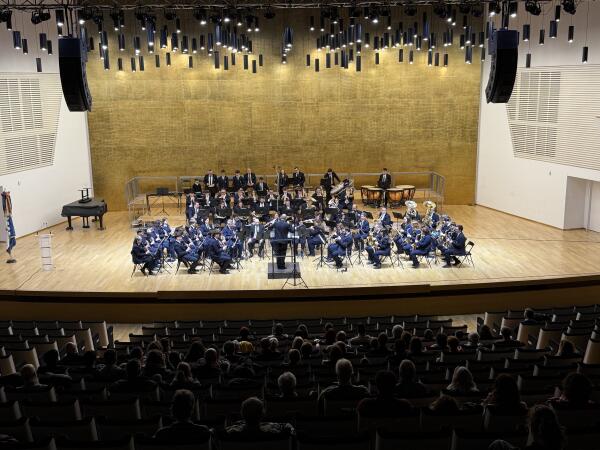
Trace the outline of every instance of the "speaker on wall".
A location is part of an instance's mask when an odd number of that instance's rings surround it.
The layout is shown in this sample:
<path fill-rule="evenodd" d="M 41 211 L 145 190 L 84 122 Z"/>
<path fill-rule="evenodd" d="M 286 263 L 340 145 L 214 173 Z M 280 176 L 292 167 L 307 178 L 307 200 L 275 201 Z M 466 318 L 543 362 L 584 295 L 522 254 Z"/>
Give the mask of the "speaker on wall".
<path fill-rule="evenodd" d="M 488 82 L 486 89 L 486 98 L 488 103 L 507 103 L 512 93 L 516 76 L 518 56 L 518 48 L 519 36 L 517 30 L 503 30 L 494 30 L 490 37 L 489 42 L 488 50 L 491 57 L 491 64 Z"/>
<path fill-rule="evenodd" d="M 86 73 L 87 52 L 86 51 L 85 40 L 76 37 L 72 38 L 59 38 L 59 66 L 62 89 L 65 101 L 70 111 L 87 111 L 91 110 L 92 102 L 92 98 L 88 87 Z"/>

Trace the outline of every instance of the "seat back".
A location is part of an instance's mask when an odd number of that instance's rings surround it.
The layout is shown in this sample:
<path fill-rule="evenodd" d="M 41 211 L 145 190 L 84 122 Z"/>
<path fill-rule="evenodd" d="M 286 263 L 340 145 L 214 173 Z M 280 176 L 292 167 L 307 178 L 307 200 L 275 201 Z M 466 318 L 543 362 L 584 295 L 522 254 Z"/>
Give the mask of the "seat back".
<path fill-rule="evenodd" d="M 492 432 L 517 431 L 526 428 L 527 418 L 527 413 L 519 414 L 501 414 L 495 411 L 495 407 L 487 406 L 484 412 L 483 419 L 483 427 L 485 431 Z"/>
<path fill-rule="evenodd" d="M 583 363 L 586 364 L 600 364 L 600 339 L 589 339 L 585 352 Z"/>
<path fill-rule="evenodd" d="M 324 417 L 320 416 L 297 416 L 295 423 L 298 434 L 303 433 L 316 437 L 337 437 L 356 433 L 357 422 L 355 417 L 351 416 Z"/>
<path fill-rule="evenodd" d="M 328 449 L 351 450 L 370 450 L 371 440 L 369 435 L 365 433 L 364 435 L 354 435 L 340 436 L 332 438 L 315 437 L 303 435 L 298 436 L 296 450 L 319 450 Z"/>
<path fill-rule="evenodd" d="M 10 352 L 7 348 L 7 353 L 10 353 L 12 355 L 15 367 L 19 367 L 26 364 L 32 364 L 37 370 L 40 366 L 37 352 L 35 348 L 30 348 L 28 349 L 10 349 Z"/>
<path fill-rule="evenodd" d="M 421 428 L 424 432 L 428 430 L 437 431 L 444 429 L 457 429 L 480 430 L 482 426 L 482 412 L 480 408 L 451 414 L 438 414 L 428 408 L 422 408 L 420 416 L 421 424 Z"/>
<path fill-rule="evenodd" d="M 420 421 L 419 410 L 416 408 L 412 414 L 402 417 L 365 417 L 358 414 L 358 432 L 370 431 L 373 432 L 377 429 L 384 429 L 388 431 L 397 431 L 401 430 L 408 431 L 420 430 Z"/>
<path fill-rule="evenodd" d="M 454 429 L 450 450 L 478 450 L 487 449 L 494 440 L 502 439 L 506 441 L 518 448 L 525 448 L 527 442 L 528 432 L 510 432 L 506 431 L 497 433 L 495 432 L 477 432 Z"/>
<path fill-rule="evenodd" d="M 20 402 L 25 400 L 36 401 L 56 401 L 56 395 L 54 387 L 48 386 L 49 387 L 38 389 L 32 390 L 24 389 L 6 388 L 5 392 L 7 399 L 11 400 L 16 400 Z"/>
<path fill-rule="evenodd" d="M 554 408 L 558 417 L 560 424 L 570 430 L 582 429 L 599 426 L 600 422 L 600 405 L 593 404 L 593 405 L 579 409 L 568 408 L 560 406 L 555 406 Z"/>
<path fill-rule="evenodd" d="M 162 419 L 159 415 L 150 419 L 132 420 L 117 420 L 110 418 L 101 417 L 96 420 L 96 425 L 98 433 L 98 437 L 105 440 L 112 439 L 119 439 L 134 435 L 141 435 L 151 437 L 155 434 L 158 429 L 162 427 Z M 136 441 L 136 448 L 138 443 Z"/>
<path fill-rule="evenodd" d="M 110 343 L 107 325 L 105 321 L 100 321 L 96 322 L 83 322 L 83 327 L 89 327 L 93 335 L 98 335 L 100 345 L 103 347 L 107 347 Z"/>
<path fill-rule="evenodd" d="M 0 422 L 0 429 L 2 433 L 13 437 L 20 442 L 33 442 L 33 435 L 32 435 L 29 423 L 29 419 L 25 417 L 21 417 L 20 419 L 14 421 Z"/>
<path fill-rule="evenodd" d="M 540 349 L 549 347 L 551 342 L 555 342 L 558 343 L 562 334 L 562 328 L 556 328 L 553 327 L 549 328 L 540 328 L 540 332 L 538 335 L 538 341 L 535 348 Z"/>
<path fill-rule="evenodd" d="M 74 398 L 70 399 L 62 400 L 55 402 L 41 401 L 35 401 L 25 400 L 20 403 L 24 415 L 30 417 L 36 417 L 42 419 L 50 419 L 59 418 L 62 420 L 79 420 L 82 418 L 78 400 Z"/>
<path fill-rule="evenodd" d="M 12 355 L 10 354 L 9 354 L 5 356 L 0 356 L 0 375 L 3 376 L 11 375 L 16 373 L 16 370 L 14 360 Z"/>
<path fill-rule="evenodd" d="M 380 429 L 376 431 L 375 444 L 375 450 L 421 450 L 425 449 L 430 450 L 448 450 L 451 438 L 451 431 L 403 432 L 390 432 Z"/>
<path fill-rule="evenodd" d="M 82 413 L 84 417 L 97 416 L 103 416 L 115 419 L 141 419 L 140 400 L 136 398 L 131 398 L 131 399 L 119 401 L 112 400 L 96 401 L 86 400 L 81 402 Z"/>
<path fill-rule="evenodd" d="M 324 404 L 324 410 L 326 416 L 353 415 L 355 414 L 357 404 L 360 400 L 359 399 L 349 400 L 335 400 L 325 399 Z"/>
<path fill-rule="evenodd" d="M 291 450 L 291 439 L 287 436 L 278 436 L 270 439 L 258 440 L 249 440 L 232 438 L 225 434 L 221 434 L 219 440 L 221 450 L 254 450 L 258 449 L 265 450 Z"/>
<path fill-rule="evenodd" d="M 278 417 L 290 414 L 312 415 L 317 414 L 317 401 L 314 399 L 304 399 L 302 398 L 297 400 L 279 399 L 268 399 L 266 402 L 266 410 L 268 415 Z"/>
<path fill-rule="evenodd" d="M 94 419 L 90 417 L 80 420 L 43 420 L 35 418 L 30 419 L 30 423 L 32 434 L 35 439 L 41 439 L 48 436 L 55 437 L 64 437 L 75 440 L 91 442 L 96 441 L 98 437 Z"/>
<path fill-rule="evenodd" d="M 529 335 L 533 336 L 537 340 L 542 324 L 533 324 L 529 325 L 521 323 L 520 322 L 519 326 L 516 339 L 526 345 L 529 343 Z"/>
<path fill-rule="evenodd" d="M 22 417 L 20 409 L 19 404 L 16 400 L 12 400 L 7 402 L 0 402 L 0 422 L 11 422 L 16 421 Z"/>
<path fill-rule="evenodd" d="M 57 450 L 134 450 L 134 443 L 132 437 L 127 438 L 107 441 L 104 440 L 92 442 L 71 440 L 66 438 L 57 438 L 56 441 Z"/>

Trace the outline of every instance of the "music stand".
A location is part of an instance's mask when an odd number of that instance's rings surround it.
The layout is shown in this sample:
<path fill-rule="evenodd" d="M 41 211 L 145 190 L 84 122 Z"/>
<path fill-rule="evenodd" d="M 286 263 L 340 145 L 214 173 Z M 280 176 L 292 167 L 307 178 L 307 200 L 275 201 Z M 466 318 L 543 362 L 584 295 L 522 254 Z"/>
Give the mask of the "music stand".
<path fill-rule="evenodd" d="M 287 286 L 296 287 L 300 286 L 308 289 L 308 287 L 302 276 L 298 273 L 297 268 L 297 260 L 296 253 L 293 248 L 294 243 L 292 238 L 290 243 L 292 263 L 292 274 L 286 280 L 282 287 L 283 290 Z M 292 280 L 290 283 L 290 279 Z"/>
<path fill-rule="evenodd" d="M 373 214 L 369 211 L 363 211 L 363 213 L 367 219 L 373 219 Z"/>
<path fill-rule="evenodd" d="M 313 209 L 306 209 L 301 212 L 302 221 L 303 220 L 314 219 L 315 217 L 315 210 Z"/>
<path fill-rule="evenodd" d="M 169 215 L 165 209 L 165 206 L 164 197 L 169 195 L 169 188 L 163 187 L 157 187 L 156 190 L 156 195 L 160 197 L 161 197 L 162 205 L 162 210 L 158 214 L 162 213 L 166 215 Z"/>
<path fill-rule="evenodd" d="M 401 212 L 394 212 L 396 211 L 392 212 L 393 216 L 396 220 L 396 225 L 404 217 Z"/>
<path fill-rule="evenodd" d="M 331 229 L 335 229 L 337 225 L 337 222 L 328 220 L 325 220 L 325 224 Z"/>

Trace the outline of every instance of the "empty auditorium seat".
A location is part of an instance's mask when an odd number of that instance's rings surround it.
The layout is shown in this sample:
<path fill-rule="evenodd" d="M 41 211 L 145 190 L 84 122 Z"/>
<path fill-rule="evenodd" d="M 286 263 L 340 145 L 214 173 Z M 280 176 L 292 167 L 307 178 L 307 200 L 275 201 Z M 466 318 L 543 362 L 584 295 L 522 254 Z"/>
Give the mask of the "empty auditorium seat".
<path fill-rule="evenodd" d="M 24 400 L 20 402 L 20 404 L 23 415 L 30 417 L 37 417 L 41 419 L 46 419 L 59 418 L 63 420 L 78 420 L 82 417 L 78 400 L 74 398 L 65 400 L 61 399 L 57 401 L 38 401 Z"/>
<path fill-rule="evenodd" d="M 588 364 L 600 364 L 600 339 L 589 339 L 585 352 L 585 355 L 583 359 L 583 363 Z"/>
<path fill-rule="evenodd" d="M 14 362 L 12 354 L 9 354 L 4 356 L 0 356 L 0 375 L 3 376 L 11 375 L 16 373 L 15 363 Z"/>
<path fill-rule="evenodd" d="M 29 423 L 29 418 L 21 417 L 20 419 L 12 421 L 4 421 L 0 422 L 0 429 L 2 433 L 13 437 L 21 442 L 33 442 L 33 437 Z"/>
<path fill-rule="evenodd" d="M 163 427 L 162 419 L 159 415 L 152 418 L 146 419 L 122 420 L 103 417 L 96 418 L 96 426 L 99 439 L 107 440 L 110 439 L 119 439 L 134 435 L 143 435 L 151 438 L 159 428 Z M 137 441 L 136 446 L 137 449 Z"/>
<path fill-rule="evenodd" d="M 124 400 L 111 400 L 97 401 L 87 400 L 80 402 L 83 417 L 100 416 L 116 419 L 141 419 L 141 412 L 139 399 L 135 398 Z"/>

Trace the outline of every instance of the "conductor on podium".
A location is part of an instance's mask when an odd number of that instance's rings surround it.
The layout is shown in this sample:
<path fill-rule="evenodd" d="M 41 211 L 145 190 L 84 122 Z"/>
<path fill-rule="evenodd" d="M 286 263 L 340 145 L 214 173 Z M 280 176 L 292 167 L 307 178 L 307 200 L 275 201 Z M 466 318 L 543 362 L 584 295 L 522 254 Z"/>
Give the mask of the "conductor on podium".
<path fill-rule="evenodd" d="M 285 256 L 287 249 L 287 243 L 288 235 L 292 230 L 292 226 L 287 222 L 287 218 L 285 214 L 282 214 L 280 218 L 274 223 L 274 230 L 273 249 L 276 256 L 277 263 L 277 267 L 280 271 L 285 269 Z"/>

